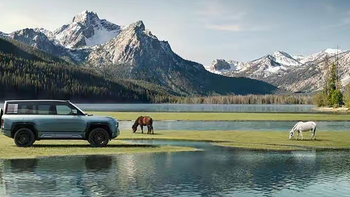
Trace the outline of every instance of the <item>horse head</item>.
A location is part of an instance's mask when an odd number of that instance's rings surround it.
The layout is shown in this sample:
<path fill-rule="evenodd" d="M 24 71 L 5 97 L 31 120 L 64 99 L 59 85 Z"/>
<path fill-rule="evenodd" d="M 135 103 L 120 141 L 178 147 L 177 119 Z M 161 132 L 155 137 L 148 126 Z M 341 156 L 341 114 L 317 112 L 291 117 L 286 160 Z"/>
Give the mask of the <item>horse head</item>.
<path fill-rule="evenodd" d="M 290 131 L 289 138 L 289 140 L 293 139 L 294 135 L 294 133 L 295 133 L 293 129 Z"/>
<path fill-rule="evenodd" d="M 132 127 L 133 132 L 135 133 L 137 130 L 137 125 L 135 123 Z"/>

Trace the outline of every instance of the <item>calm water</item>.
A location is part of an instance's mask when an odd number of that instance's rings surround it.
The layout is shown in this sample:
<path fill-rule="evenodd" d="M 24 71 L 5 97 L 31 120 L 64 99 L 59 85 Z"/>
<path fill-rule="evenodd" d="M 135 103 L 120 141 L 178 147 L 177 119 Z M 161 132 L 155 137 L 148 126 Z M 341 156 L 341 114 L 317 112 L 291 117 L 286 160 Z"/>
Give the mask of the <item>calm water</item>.
<path fill-rule="evenodd" d="M 117 111 L 126 112 L 130 111 L 145 112 L 304 112 L 311 113 L 316 111 L 312 111 L 313 105 L 232 105 L 210 104 L 79 104 L 77 105 L 86 111 Z"/>
<path fill-rule="evenodd" d="M 283 121 L 279 122 L 267 121 L 154 121 L 154 127 L 155 131 L 158 130 L 191 130 L 195 131 L 206 130 L 226 130 L 230 131 L 234 130 L 243 131 L 283 131 L 289 131 L 294 125 L 297 121 Z M 350 131 L 350 122 L 341 121 L 337 121 L 327 122 L 317 121 L 317 131 Z M 120 121 L 120 127 L 122 131 L 126 131 L 131 130 L 132 124 L 133 126 L 133 121 Z M 147 127 L 144 127 L 144 131 L 148 132 L 147 131 Z M 139 128 L 140 132 L 140 126 Z"/>
<path fill-rule="evenodd" d="M 180 145 L 201 147 L 205 150 L 201 152 L 130 154 L 110 156 L 85 156 L 63 157 L 17 160 L 0 160 L 0 196 L 7 196 L 128 196 L 280 196 L 284 197 L 295 196 L 349 196 L 350 190 L 350 155 L 348 151 L 344 152 L 288 152 L 284 153 L 270 152 L 255 152 L 238 150 L 230 148 L 213 147 L 207 144 L 179 142 Z"/>

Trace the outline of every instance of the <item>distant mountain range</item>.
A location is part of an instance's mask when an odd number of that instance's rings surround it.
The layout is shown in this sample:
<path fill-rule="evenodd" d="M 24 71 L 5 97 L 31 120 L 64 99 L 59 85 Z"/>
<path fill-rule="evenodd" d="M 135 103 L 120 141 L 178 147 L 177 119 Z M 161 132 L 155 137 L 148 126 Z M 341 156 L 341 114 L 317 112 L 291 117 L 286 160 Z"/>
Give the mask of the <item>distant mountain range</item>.
<path fill-rule="evenodd" d="M 274 86 L 262 81 L 243 77 L 230 77 L 218 75 L 207 71 L 202 64 L 185 60 L 173 52 L 169 44 L 165 41 L 161 41 L 146 28 L 142 21 L 138 21 L 134 23 L 124 27 L 114 24 L 104 19 L 100 19 L 95 12 L 84 11 L 73 17 L 73 20 L 52 32 L 42 28 L 28 28 L 9 33 L 0 33 L 0 36 L 7 39 L 13 39 L 30 46 L 34 47 L 52 55 L 59 57 L 73 66 L 79 66 L 93 70 L 110 80 L 120 79 L 142 81 L 166 88 L 170 94 L 177 95 L 193 95 L 242 94 L 267 94 L 274 93 L 279 90 Z"/>
<path fill-rule="evenodd" d="M 307 56 L 295 55 L 291 55 L 282 51 L 278 51 L 249 62 L 240 62 L 232 60 L 217 59 L 213 61 L 211 65 L 206 67 L 208 71 L 226 76 L 237 77 L 247 77 L 268 82 L 282 89 L 293 92 L 314 92 L 319 90 L 323 87 L 324 76 L 326 69 L 324 64 L 324 60 L 327 55 L 329 58 L 329 63 L 335 62 L 338 57 L 339 69 L 339 74 L 344 87 L 349 82 L 350 76 L 349 68 L 350 64 L 350 51 L 343 51 L 336 49 L 327 49 Z"/>

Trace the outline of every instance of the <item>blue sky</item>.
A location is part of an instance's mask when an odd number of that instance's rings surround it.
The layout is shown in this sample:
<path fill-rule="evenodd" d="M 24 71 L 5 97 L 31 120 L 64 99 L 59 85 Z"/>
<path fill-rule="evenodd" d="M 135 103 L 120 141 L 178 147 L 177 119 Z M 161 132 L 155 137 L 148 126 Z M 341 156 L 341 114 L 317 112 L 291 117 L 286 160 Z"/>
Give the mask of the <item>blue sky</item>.
<path fill-rule="evenodd" d="M 123 26 L 127 25 L 138 20 L 143 20 L 147 28 L 160 39 L 169 41 L 174 51 L 182 57 L 207 65 L 216 58 L 233 59 L 240 61 L 249 61 L 278 50 L 286 51 L 291 54 L 310 54 L 328 48 L 350 49 L 350 0 L 344 0 L 97 0 L 0 0 L 0 31 L 8 33 L 12 31 L 27 27 L 42 27 L 50 30 L 54 30 L 62 25 L 71 21 L 74 15 L 84 10 L 94 11 L 102 18 Z"/>

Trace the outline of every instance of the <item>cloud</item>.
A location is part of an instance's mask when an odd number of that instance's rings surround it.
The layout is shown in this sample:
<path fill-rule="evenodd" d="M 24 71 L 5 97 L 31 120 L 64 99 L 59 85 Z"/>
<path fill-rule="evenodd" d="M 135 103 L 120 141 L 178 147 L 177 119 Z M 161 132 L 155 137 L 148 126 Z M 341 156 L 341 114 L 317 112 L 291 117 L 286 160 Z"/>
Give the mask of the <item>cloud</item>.
<path fill-rule="evenodd" d="M 241 20 L 245 17 L 247 13 L 245 11 L 238 9 L 237 10 L 227 9 L 227 6 L 223 6 L 225 5 L 219 0 L 212 0 L 208 1 L 203 1 L 198 5 L 199 9 L 196 13 L 198 19 L 204 21 L 214 21 L 218 20 L 231 21 L 237 21 Z"/>
<path fill-rule="evenodd" d="M 247 32 L 268 31 L 270 28 L 266 26 L 243 26 L 230 24 L 218 25 L 208 24 L 204 26 L 206 27 L 204 28 L 218 31 L 222 31 L 239 32 Z"/>
<path fill-rule="evenodd" d="M 209 0 L 205 1 L 201 1 L 197 7 L 200 9 L 195 12 L 196 20 L 203 25 L 204 28 L 219 31 L 239 32 L 246 31 L 264 31 L 270 28 L 266 27 L 253 27 L 256 25 L 249 24 L 248 20 L 249 16 L 247 11 L 240 7 L 238 5 L 234 7 L 232 6 L 228 6 L 227 3 L 228 2 L 224 3 L 220 0 Z"/>
<path fill-rule="evenodd" d="M 333 24 L 323 27 L 323 29 L 335 28 L 339 28 L 343 27 L 350 26 L 350 10 L 349 10 L 345 11 L 345 12 L 341 14 L 341 18 L 336 22 Z"/>
<path fill-rule="evenodd" d="M 211 29 L 220 31 L 224 31 L 239 32 L 244 30 L 241 26 L 237 25 L 207 25 L 205 26 L 207 29 Z"/>

